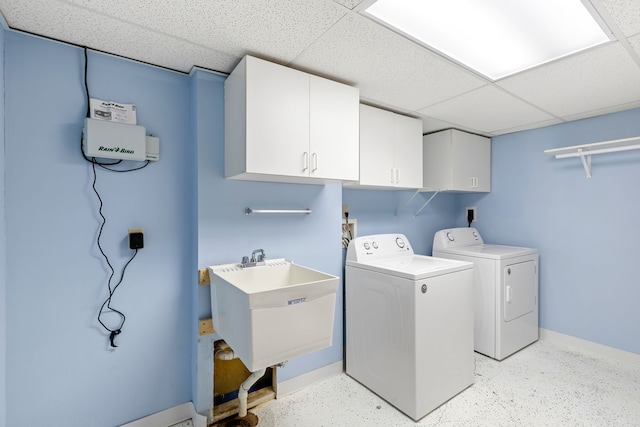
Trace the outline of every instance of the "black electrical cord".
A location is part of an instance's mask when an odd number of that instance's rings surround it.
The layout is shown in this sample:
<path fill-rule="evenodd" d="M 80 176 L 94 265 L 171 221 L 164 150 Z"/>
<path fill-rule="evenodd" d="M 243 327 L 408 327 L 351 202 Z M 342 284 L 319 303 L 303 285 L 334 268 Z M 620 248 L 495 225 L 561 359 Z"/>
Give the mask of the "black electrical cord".
<path fill-rule="evenodd" d="M 102 305 L 97 316 L 98 321 L 110 334 L 109 338 L 111 347 L 118 347 L 115 344 L 115 337 L 121 333 L 124 324 L 126 320 L 124 313 L 112 307 L 111 302 L 116 289 L 120 286 L 123 281 L 126 269 L 136 256 L 139 251 L 135 248 L 133 254 L 123 267 L 119 280 L 112 289 L 112 282 L 115 271 L 107 255 L 103 249 L 101 243 L 101 238 L 106 222 L 106 218 L 102 211 L 103 205 L 103 201 L 96 186 L 97 178 L 96 165 L 111 172 L 129 172 L 142 169 L 150 163 L 147 159 L 142 166 L 126 169 L 117 169 L 109 167 L 122 163 L 122 159 L 112 162 L 105 162 L 99 161 L 94 157 L 89 157 L 84 153 L 83 146 L 84 133 L 80 142 L 80 150 L 84 159 L 92 164 L 93 177 L 92 188 L 98 199 L 99 203 L 98 213 L 101 218 L 101 222 L 96 242 L 100 252 L 109 267 L 110 273 L 109 278 L 107 283 L 109 295 Z M 87 107 L 87 113 L 86 117 L 90 117 L 90 98 L 87 77 L 88 65 L 87 48 L 84 46 L 84 82 Z M 102 317 L 105 311 L 105 306 L 107 310 L 115 313 L 121 317 L 118 328 L 110 328 L 102 321 Z"/>
<path fill-rule="evenodd" d="M 99 201 L 99 214 L 102 220 L 97 239 L 97 245 L 103 257 L 106 261 L 111 271 L 108 282 L 108 287 L 109 295 L 100 308 L 97 318 L 99 322 L 110 334 L 110 344 L 112 347 L 116 347 L 114 340 L 117 335 L 121 333 L 122 328 L 126 320 L 126 316 L 120 311 L 112 307 L 111 306 L 111 300 L 116 290 L 123 281 L 126 269 L 138 253 L 138 249 L 135 249 L 132 255 L 123 268 L 119 280 L 115 286 L 111 288 L 112 281 L 115 271 L 101 245 L 100 240 L 104 227 L 106 223 L 106 219 L 102 212 L 103 202 L 96 187 L 96 180 L 97 176 L 94 162 L 93 169 L 92 167 L 94 176 L 92 187 Z M 109 310 L 119 315 L 121 319 L 118 327 L 114 329 L 109 328 L 101 319 L 105 306 Z"/>
<path fill-rule="evenodd" d="M 83 48 L 84 54 L 84 84 L 86 99 L 87 106 L 86 117 L 89 118 L 90 116 L 90 100 L 87 74 L 88 76 L 88 63 L 87 48 L 85 47 Z M 81 138 L 80 150 L 85 160 L 91 163 L 96 164 L 103 166 L 115 165 L 121 163 L 123 160 L 117 160 L 116 162 L 104 163 L 98 162 L 94 157 L 90 158 L 86 156 L 84 152 L 83 147 L 84 133 Z"/>

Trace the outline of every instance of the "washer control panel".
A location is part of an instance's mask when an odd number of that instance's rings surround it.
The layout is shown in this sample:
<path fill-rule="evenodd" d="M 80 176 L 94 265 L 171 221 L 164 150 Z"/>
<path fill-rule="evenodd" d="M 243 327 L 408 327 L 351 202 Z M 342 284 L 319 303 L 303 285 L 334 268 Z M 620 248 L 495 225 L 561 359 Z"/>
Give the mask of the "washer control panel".
<path fill-rule="evenodd" d="M 403 234 L 382 234 L 378 235 L 361 236 L 354 239 L 350 242 L 347 251 L 347 260 L 363 262 L 366 261 L 372 261 L 381 258 L 388 258 L 398 256 L 414 255 L 414 253 L 408 240 Z"/>

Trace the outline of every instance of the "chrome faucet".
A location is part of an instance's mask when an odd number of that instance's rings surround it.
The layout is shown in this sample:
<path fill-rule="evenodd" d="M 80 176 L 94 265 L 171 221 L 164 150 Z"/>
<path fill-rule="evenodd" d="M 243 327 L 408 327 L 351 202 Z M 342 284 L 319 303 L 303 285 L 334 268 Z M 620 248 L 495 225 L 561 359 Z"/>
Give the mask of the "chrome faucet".
<path fill-rule="evenodd" d="M 264 261 L 266 257 L 263 249 L 257 249 L 252 252 L 250 260 L 248 256 L 243 256 L 241 264 L 241 267 L 244 268 L 259 266 L 265 265 Z"/>
<path fill-rule="evenodd" d="M 263 262 L 265 258 L 265 254 L 263 249 L 257 249 L 253 251 L 251 255 L 251 262 Z M 257 261 L 256 258 L 256 254 L 258 254 Z"/>

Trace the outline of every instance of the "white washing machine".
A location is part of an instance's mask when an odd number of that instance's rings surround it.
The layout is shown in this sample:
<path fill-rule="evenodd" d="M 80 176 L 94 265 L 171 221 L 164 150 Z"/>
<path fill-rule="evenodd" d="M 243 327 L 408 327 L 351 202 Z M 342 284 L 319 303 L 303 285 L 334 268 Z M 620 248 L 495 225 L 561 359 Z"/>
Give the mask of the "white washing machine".
<path fill-rule="evenodd" d="M 473 263 L 463 262 L 414 254 L 407 238 L 401 234 L 383 234 L 355 238 L 350 242 L 347 252 L 345 289 L 346 351 L 346 373 L 416 421 L 474 383 L 472 282 L 473 278 Z"/>
<path fill-rule="evenodd" d="M 483 239 L 475 228 L 455 228 L 438 231 L 434 236 L 433 255 L 445 258 L 475 262 L 474 273 L 474 347 L 476 351 L 495 359 L 501 360 L 530 344 L 538 340 L 538 250 L 529 248 L 484 244 Z"/>

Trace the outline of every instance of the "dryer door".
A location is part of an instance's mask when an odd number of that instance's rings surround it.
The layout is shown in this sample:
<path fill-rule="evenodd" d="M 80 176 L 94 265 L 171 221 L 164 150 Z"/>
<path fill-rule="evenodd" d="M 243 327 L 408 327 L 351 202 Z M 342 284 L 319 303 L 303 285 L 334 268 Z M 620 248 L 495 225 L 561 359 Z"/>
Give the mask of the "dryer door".
<path fill-rule="evenodd" d="M 537 286 L 536 273 L 536 266 L 534 260 L 518 263 L 505 266 L 503 273 L 503 285 L 504 321 L 508 322 L 526 314 L 532 311 L 536 308 L 536 290 Z"/>

